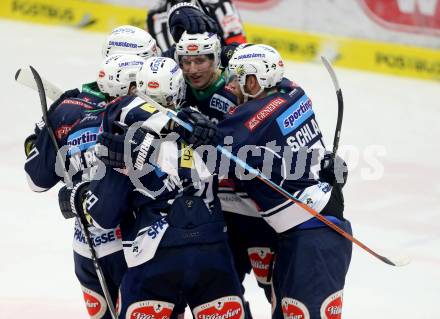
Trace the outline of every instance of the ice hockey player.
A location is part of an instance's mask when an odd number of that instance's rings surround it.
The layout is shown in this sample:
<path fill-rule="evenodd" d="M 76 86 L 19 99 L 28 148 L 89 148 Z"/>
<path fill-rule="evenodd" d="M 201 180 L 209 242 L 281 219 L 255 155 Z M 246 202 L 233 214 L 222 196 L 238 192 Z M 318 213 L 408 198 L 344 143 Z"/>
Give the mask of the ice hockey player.
<path fill-rule="evenodd" d="M 136 55 L 114 55 L 103 60 L 100 70 L 97 74 L 97 82 L 83 85 L 82 91 L 74 90 L 69 91 L 51 106 L 48 116 L 59 147 L 63 157 L 66 161 L 65 166 L 73 183 L 89 180 L 94 176 L 99 168 L 106 167 L 96 159 L 95 148 L 106 103 L 115 97 L 128 94 L 135 86 L 135 77 L 144 60 Z M 56 168 L 56 152 L 44 123 L 38 123 L 33 134 L 26 139 L 25 144 L 26 160 L 25 169 L 30 187 L 33 191 L 42 192 L 51 188 L 64 178 L 60 168 Z M 75 273 L 81 285 L 87 310 L 91 318 L 98 318 L 111 319 L 111 315 L 108 309 L 100 283 L 91 259 L 91 254 L 80 225 L 77 220 L 75 224 L 73 242 Z M 120 228 L 116 227 L 112 229 L 104 230 L 89 226 L 93 246 L 104 274 L 104 279 L 108 287 L 113 303 L 116 302 L 119 286 L 126 268 L 126 264 L 123 255 Z M 59 192 L 60 200 L 70 191 L 64 185 Z"/>
<path fill-rule="evenodd" d="M 122 232 L 125 257 L 129 266 L 120 288 L 120 318 L 169 317 L 175 306 L 184 302 L 190 306 L 195 318 L 244 318 L 240 284 L 234 269 L 226 237 L 226 230 L 216 192 L 216 179 L 205 170 L 202 159 L 184 144 L 174 139 L 177 135 L 172 133 L 172 123 L 166 115 L 159 113 L 148 103 L 139 103 L 139 98 L 126 97 L 108 106 L 103 124 L 104 131 L 100 139 L 108 149 L 109 156 L 104 160 L 118 169 L 108 168 L 102 180 L 90 182 L 87 198 L 95 197 L 94 205 L 87 208 L 87 212 L 93 219 L 93 223 L 105 229 L 112 228 L 119 224 Z M 175 61 L 168 58 L 150 58 L 138 74 L 137 89 L 169 108 L 174 108 L 184 84 L 182 73 Z M 122 154 L 117 154 L 124 148 L 120 145 L 127 138 L 132 148 L 132 161 Z M 142 168 L 140 180 L 143 185 L 133 185 L 132 178 L 138 168 Z M 124 125 L 130 126 L 124 137 L 116 134 Z M 143 121 L 142 128 L 137 127 L 132 135 L 132 126 L 139 120 Z M 83 200 L 80 196 L 76 198 L 76 208 L 81 210 Z M 157 156 L 151 154 L 154 149 L 158 150 Z M 152 166 L 149 162 L 151 158 L 155 159 Z M 213 130 L 213 123 L 207 128 Z M 145 171 L 146 166 L 153 169 Z"/>
<path fill-rule="evenodd" d="M 249 165 L 260 170 L 274 182 L 290 192 L 295 196 L 347 232 L 351 233 L 350 223 L 343 216 L 344 203 L 341 189 L 334 180 L 329 181 L 319 172 L 322 156 L 325 151 L 323 139 L 312 108 L 312 102 L 301 87 L 293 85 L 290 91 L 281 90 L 279 86 L 284 74 L 284 64 L 278 52 L 271 47 L 264 45 L 256 45 L 236 50 L 229 63 L 229 69 L 233 76 L 232 87 L 238 97 L 240 105 L 230 116 L 225 118 L 218 126 L 221 133 L 233 139 L 232 152 L 237 155 L 242 146 L 253 154 L 244 159 Z M 352 243 L 285 197 L 256 178 L 243 178 L 244 170 L 237 176 L 249 195 L 261 209 L 261 214 L 268 224 L 278 233 L 276 262 L 274 267 L 273 280 L 274 296 L 272 301 L 275 306 L 272 318 L 339 318 L 342 310 L 342 297 L 345 279 L 351 257 Z M 179 113 L 179 117 L 189 120 L 196 127 L 199 120 L 197 113 L 192 118 L 193 111 L 187 109 Z M 189 134 L 185 137 L 190 142 L 197 143 L 197 137 Z"/>
<path fill-rule="evenodd" d="M 246 40 L 242 23 L 237 10 L 231 0 L 207 0 L 201 1 L 207 10 L 208 15 L 191 1 L 171 0 L 160 0 L 155 7 L 150 9 L 147 16 L 147 24 L 148 30 L 156 40 L 159 46 L 164 52 L 171 48 L 173 44 L 178 42 L 183 32 L 186 31 L 190 34 L 202 33 L 207 32 L 217 33 L 221 39 L 222 44 L 227 45 L 234 43 L 245 43 Z"/>
<path fill-rule="evenodd" d="M 227 224 L 229 240 L 239 278 L 243 282 L 246 274 L 253 270 L 259 285 L 264 289 L 269 302 L 271 294 L 270 277 L 269 273 L 273 257 L 276 233 L 263 220 L 258 213 L 258 207 L 239 186 L 231 179 L 222 179 L 220 183 L 219 195 Z M 235 94 L 226 86 L 224 74 L 219 68 L 220 62 L 220 41 L 214 33 L 192 34 L 184 32 L 176 46 L 176 56 L 182 69 L 187 85 L 185 105 L 195 107 L 216 124 L 220 121 L 231 111 L 236 108 L 237 103 Z"/>

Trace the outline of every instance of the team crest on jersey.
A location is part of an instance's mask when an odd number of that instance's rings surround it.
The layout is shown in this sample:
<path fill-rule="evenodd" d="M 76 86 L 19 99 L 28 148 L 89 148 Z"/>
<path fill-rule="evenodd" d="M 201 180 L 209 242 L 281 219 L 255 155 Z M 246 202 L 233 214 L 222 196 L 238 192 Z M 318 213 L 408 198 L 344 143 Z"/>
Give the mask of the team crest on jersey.
<path fill-rule="evenodd" d="M 298 128 L 306 120 L 313 115 L 312 104 L 311 100 L 304 94 L 299 100 L 292 105 L 276 119 L 277 122 L 283 134 L 286 135 Z"/>
<path fill-rule="evenodd" d="M 342 311 L 343 293 L 343 289 L 332 294 L 324 300 L 320 310 L 321 316 L 321 318 L 326 319 L 341 319 Z"/>
<path fill-rule="evenodd" d="M 310 315 L 308 310 L 306 306 L 301 302 L 295 299 L 286 297 L 282 299 L 281 304 L 283 315 L 285 319 L 310 319 Z"/>
<path fill-rule="evenodd" d="M 212 96 L 212 97 L 209 103 L 209 107 L 217 110 L 224 113 L 228 113 L 228 112 L 230 108 L 235 106 L 235 104 L 233 103 L 228 99 L 216 93 Z"/>
<path fill-rule="evenodd" d="M 149 300 L 145 300 L 147 301 L 142 301 L 131 304 L 128 308 L 125 318 L 130 319 L 170 319 L 172 311 L 174 307 L 174 304 L 166 302 L 161 301 Z"/>
<path fill-rule="evenodd" d="M 107 309 L 107 305 L 105 299 L 99 294 L 98 293 L 83 286 L 81 286 L 81 287 L 83 291 L 83 295 L 87 310 L 89 315 L 91 319 L 99 319 L 103 317 Z"/>
<path fill-rule="evenodd" d="M 241 299 L 237 296 L 226 296 L 198 306 L 193 309 L 194 317 L 197 319 L 244 319 L 244 314 L 243 307 Z"/>
<path fill-rule="evenodd" d="M 268 280 L 269 271 L 271 262 L 272 262 L 273 254 L 270 248 L 266 247 L 249 247 L 248 250 L 248 255 L 256 278 L 260 283 L 267 284 L 271 284 Z"/>

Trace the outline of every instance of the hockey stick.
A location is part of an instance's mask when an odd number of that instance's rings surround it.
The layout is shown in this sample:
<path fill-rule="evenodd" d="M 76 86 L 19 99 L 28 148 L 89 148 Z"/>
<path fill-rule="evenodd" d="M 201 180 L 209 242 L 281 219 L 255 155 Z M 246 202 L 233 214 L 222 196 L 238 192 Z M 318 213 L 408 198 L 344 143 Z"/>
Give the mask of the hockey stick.
<path fill-rule="evenodd" d="M 195 0 L 196 3 L 206 15 L 210 16 L 209 12 L 202 0 Z M 217 22 L 218 24 L 218 19 Z"/>
<path fill-rule="evenodd" d="M 335 72 L 330 63 L 324 56 L 321 56 L 321 60 L 331 77 L 336 92 L 338 104 L 338 109 L 337 122 L 334 136 L 333 147 L 333 155 L 335 158 L 338 149 L 341 131 L 342 122 L 343 118 L 344 104 L 343 100 L 342 91 L 337 78 Z"/>
<path fill-rule="evenodd" d="M 204 4 L 202 0 L 195 0 L 196 3 L 207 16 L 213 18 L 213 19 L 216 23 L 219 29 L 218 31 L 219 33 L 218 35 L 222 44 L 223 45 L 221 46 L 226 45 L 224 37 L 224 30 L 223 32 L 222 26 L 215 12 L 213 12 L 214 17 L 211 16 L 209 11 L 205 3 Z"/>
<path fill-rule="evenodd" d="M 104 277 L 102 269 L 99 264 L 95 249 L 93 247 L 89 231 L 86 226 L 87 222 L 84 216 L 79 214 L 76 219 L 82 230 L 91 254 L 91 258 L 107 303 L 111 315 L 113 319 L 117 319 L 117 315 L 106 283 Z M 45 88 L 44 83 L 48 83 L 47 81 L 43 81 L 37 71 L 32 66 L 28 66 L 31 72 L 39 94 L 43 118 L 45 124 L 52 143 L 56 151 L 58 159 L 62 164 L 64 161 L 61 154 L 54 134 L 48 118 L 48 113 Z M 63 166 L 64 177 L 67 185 L 72 185 L 71 179 L 65 167 Z"/>
<path fill-rule="evenodd" d="M 342 229 L 338 226 L 300 200 L 295 197 L 290 193 L 269 179 L 260 171 L 250 166 L 242 160 L 223 147 L 217 144 L 216 149 L 222 154 L 233 161 L 252 174 L 267 185 L 285 197 L 305 210 L 313 216 L 344 237 L 364 250 L 388 265 L 395 266 L 403 266 L 409 263 L 409 258 L 388 258 L 379 254 Z M 164 107 L 148 96 L 138 91 L 136 95 L 154 106 L 156 109 L 165 114 L 171 119 L 192 133 L 193 128 L 190 124 L 185 122 L 178 118 L 175 112 Z"/>
<path fill-rule="evenodd" d="M 22 67 L 16 71 L 15 80 L 19 83 L 32 89 L 37 91 L 38 89 L 37 85 L 35 81 L 33 73 L 29 67 Z M 64 92 L 51 83 L 44 79 L 42 79 L 43 84 L 46 97 L 47 97 L 53 101 L 57 100 Z"/>

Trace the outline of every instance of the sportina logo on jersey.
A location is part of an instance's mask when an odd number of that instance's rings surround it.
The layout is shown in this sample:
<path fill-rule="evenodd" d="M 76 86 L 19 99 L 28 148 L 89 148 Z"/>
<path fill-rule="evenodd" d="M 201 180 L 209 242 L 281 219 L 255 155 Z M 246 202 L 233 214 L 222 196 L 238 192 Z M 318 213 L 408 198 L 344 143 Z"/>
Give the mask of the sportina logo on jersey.
<path fill-rule="evenodd" d="M 311 100 L 304 94 L 300 99 L 279 116 L 276 120 L 283 134 L 286 135 L 298 128 L 303 123 L 311 116 L 313 115 L 312 104 Z"/>
<path fill-rule="evenodd" d="M 91 128 L 86 128 L 75 132 L 69 135 L 67 141 L 67 145 L 69 146 L 68 155 L 71 155 L 77 152 L 83 151 L 96 144 L 98 133 L 99 135 L 99 127 L 89 127 Z"/>

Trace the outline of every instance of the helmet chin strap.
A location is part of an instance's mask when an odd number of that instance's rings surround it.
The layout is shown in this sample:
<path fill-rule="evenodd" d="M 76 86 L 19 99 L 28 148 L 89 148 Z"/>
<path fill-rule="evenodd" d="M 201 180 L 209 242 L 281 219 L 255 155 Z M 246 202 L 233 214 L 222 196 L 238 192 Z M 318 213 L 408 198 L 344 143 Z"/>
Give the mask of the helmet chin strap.
<path fill-rule="evenodd" d="M 250 99 L 248 98 L 255 98 L 261 94 L 264 90 L 264 89 L 260 84 L 260 89 L 254 94 L 250 94 L 246 92 L 245 93 L 244 86 L 240 85 L 240 89 L 242 94 L 243 94 L 244 98 L 244 102 L 246 102 Z"/>

